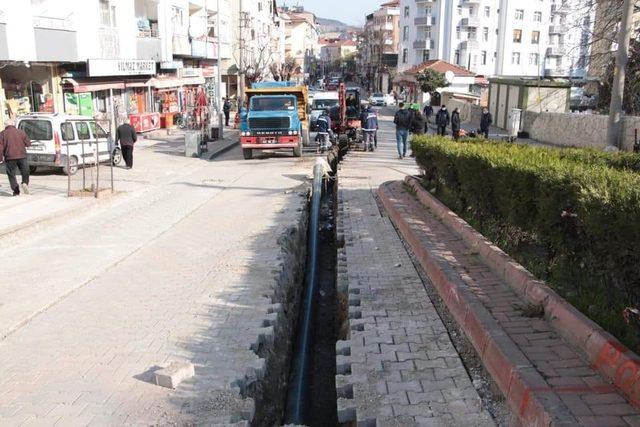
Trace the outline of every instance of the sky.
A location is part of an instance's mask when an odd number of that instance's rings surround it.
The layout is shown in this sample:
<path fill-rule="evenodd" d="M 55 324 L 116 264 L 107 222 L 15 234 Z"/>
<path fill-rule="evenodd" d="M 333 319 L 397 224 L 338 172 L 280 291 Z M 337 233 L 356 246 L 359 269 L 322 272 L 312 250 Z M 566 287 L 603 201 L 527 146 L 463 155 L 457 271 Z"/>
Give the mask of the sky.
<path fill-rule="evenodd" d="M 357 26 L 362 26 L 366 15 L 373 12 L 385 1 L 381 0 L 278 0 L 278 4 L 285 4 L 289 6 L 298 4 L 304 6 L 305 10 L 308 10 L 314 13 L 319 17 L 339 20 L 347 24 Z"/>

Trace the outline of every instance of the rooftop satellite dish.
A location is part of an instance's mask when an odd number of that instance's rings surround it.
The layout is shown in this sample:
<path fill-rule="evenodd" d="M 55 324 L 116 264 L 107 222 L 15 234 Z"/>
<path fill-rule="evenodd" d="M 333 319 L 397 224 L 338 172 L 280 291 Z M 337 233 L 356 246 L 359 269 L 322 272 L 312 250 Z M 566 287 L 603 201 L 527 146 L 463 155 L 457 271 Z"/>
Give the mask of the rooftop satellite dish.
<path fill-rule="evenodd" d="M 445 78 L 448 83 L 453 83 L 455 76 L 454 72 L 450 71 L 447 71 L 445 74 Z"/>

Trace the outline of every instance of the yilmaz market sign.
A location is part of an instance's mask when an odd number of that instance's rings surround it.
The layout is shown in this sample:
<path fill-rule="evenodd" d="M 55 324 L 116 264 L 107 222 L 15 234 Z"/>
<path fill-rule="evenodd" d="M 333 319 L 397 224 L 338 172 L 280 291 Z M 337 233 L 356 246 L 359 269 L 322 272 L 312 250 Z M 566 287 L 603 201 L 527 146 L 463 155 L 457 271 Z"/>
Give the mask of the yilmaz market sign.
<path fill-rule="evenodd" d="M 87 73 L 89 77 L 119 76 L 138 75 L 156 75 L 156 63 L 152 60 L 135 60 L 103 59 L 89 59 L 87 62 Z"/>

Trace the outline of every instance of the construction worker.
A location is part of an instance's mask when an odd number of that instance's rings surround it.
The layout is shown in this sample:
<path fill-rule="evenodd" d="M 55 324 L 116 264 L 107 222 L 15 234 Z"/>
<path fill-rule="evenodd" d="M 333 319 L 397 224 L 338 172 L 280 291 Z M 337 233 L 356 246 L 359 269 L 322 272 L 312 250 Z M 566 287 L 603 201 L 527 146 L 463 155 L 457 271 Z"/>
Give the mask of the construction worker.
<path fill-rule="evenodd" d="M 321 151 L 323 151 L 329 148 L 331 144 L 330 141 L 331 121 L 328 109 L 323 109 L 320 115 L 317 120 L 316 125 L 318 131 L 316 140 L 319 144 Z"/>
<path fill-rule="evenodd" d="M 362 127 L 364 135 L 364 149 L 373 152 L 375 146 L 377 149 L 377 139 L 378 121 L 377 114 L 372 110 L 368 104 L 365 104 L 365 107 L 361 115 L 361 119 Z"/>

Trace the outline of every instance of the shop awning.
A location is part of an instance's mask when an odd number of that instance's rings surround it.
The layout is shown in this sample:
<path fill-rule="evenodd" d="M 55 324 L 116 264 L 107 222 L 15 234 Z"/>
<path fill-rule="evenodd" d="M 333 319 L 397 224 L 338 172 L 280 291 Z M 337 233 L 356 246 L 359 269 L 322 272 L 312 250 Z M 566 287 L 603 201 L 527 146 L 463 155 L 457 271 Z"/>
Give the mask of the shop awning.
<path fill-rule="evenodd" d="M 77 93 L 100 91 L 112 89 L 125 89 L 125 83 L 120 80 L 115 81 L 111 80 L 91 78 L 81 78 L 75 77 L 73 78 L 65 78 L 61 81 L 63 85 L 72 87 L 74 92 Z"/>
<path fill-rule="evenodd" d="M 148 81 L 149 85 L 155 88 L 161 89 L 179 87 L 187 85 L 201 85 L 205 84 L 205 79 L 202 77 L 187 77 L 183 78 L 153 78 Z"/>
<path fill-rule="evenodd" d="M 136 88 L 147 87 L 151 84 L 151 80 L 153 80 L 148 78 L 144 78 L 142 79 L 127 79 L 125 82 L 125 86 L 128 88 Z"/>

